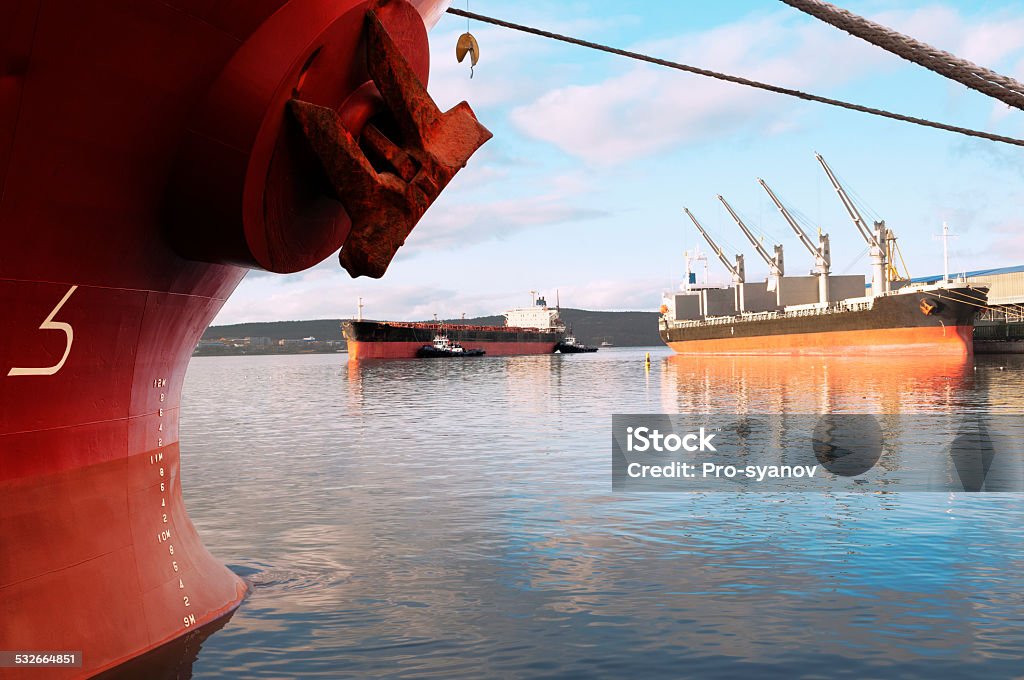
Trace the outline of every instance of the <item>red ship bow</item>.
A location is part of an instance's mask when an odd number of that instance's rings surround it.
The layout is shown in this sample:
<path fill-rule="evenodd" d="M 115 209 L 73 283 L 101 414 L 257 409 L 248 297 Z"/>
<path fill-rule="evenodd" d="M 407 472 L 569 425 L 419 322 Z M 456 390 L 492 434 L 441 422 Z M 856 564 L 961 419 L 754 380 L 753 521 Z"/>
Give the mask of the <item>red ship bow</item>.
<path fill-rule="evenodd" d="M 0 299 L 6 324 L 0 339 L 0 650 L 83 651 L 82 666 L 50 670 L 48 677 L 80 677 L 98 673 L 219 619 L 239 605 L 246 586 L 204 549 L 180 499 L 178 408 L 185 370 L 195 342 L 249 267 L 290 273 L 310 267 L 341 248 L 343 262 L 352 274 L 381 275 L 408 233 L 469 156 L 490 136 L 464 104 L 442 115 L 426 93 L 428 48 L 423 17 L 438 17 L 441 1 L 271 0 L 235 4 L 194 0 L 118 0 L 102 3 L 27 0 L 0 4 Z M 0 668 L 0 677 L 38 677 L 39 670 Z"/>

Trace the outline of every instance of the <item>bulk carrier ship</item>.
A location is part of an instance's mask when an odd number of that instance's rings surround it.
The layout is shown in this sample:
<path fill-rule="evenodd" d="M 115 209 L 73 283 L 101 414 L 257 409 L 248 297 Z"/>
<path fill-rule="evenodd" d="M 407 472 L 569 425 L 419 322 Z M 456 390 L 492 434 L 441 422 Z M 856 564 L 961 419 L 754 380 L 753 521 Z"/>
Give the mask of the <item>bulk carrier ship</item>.
<path fill-rule="evenodd" d="M 862 276 L 832 276 L 829 236 L 820 232 L 815 244 L 763 179 L 758 181 L 816 263 L 810 277 L 785 276 L 782 245 L 775 245 L 771 254 L 721 195 L 717 197 L 768 268 L 769 274 L 765 282 L 747 283 L 742 253 L 731 261 L 689 209 L 683 209 L 733 279 L 728 289 L 697 285 L 689 254 L 683 292 L 663 296 L 659 322 L 662 341 L 680 354 L 905 355 L 940 354 L 963 356 L 972 354 L 974 318 L 987 302 L 987 287 L 949 281 L 948 273 L 939 285 L 910 285 L 908 277 L 901 277 L 893 264 L 900 256 L 894 234 L 881 220 L 870 228 L 824 159 L 815 155 L 868 247 L 874 269 L 870 289 Z"/>
<path fill-rule="evenodd" d="M 195 631 L 208 630 L 239 605 L 247 586 L 204 548 L 182 504 L 178 437 L 180 396 L 188 359 L 203 331 L 250 267 L 284 274 L 309 268 L 340 249 L 341 264 L 353 275 L 380 277 L 414 225 L 475 150 L 490 137 L 465 102 L 442 114 L 424 90 L 430 63 L 427 31 L 447 7 L 442 0 L 269 0 L 242 3 L 187 0 L 114 0 L 103 2 L 17 0 L 0 4 L 0 295 L 5 320 L 0 342 L 0 652 L 82 652 L 75 664 L 61 668 L 0 667 L 0 678 L 89 677 Z"/>
<path fill-rule="evenodd" d="M 565 337 L 565 327 L 560 318 L 558 309 L 548 307 L 544 297 L 538 297 L 531 307 L 517 308 L 505 312 L 505 326 L 480 326 L 432 322 L 409 322 L 353 320 L 343 323 L 342 328 L 347 344 L 349 360 L 415 358 L 419 349 L 428 344 L 441 331 L 451 342 L 457 342 L 466 348 L 483 349 L 488 356 L 539 354 L 552 354 Z"/>

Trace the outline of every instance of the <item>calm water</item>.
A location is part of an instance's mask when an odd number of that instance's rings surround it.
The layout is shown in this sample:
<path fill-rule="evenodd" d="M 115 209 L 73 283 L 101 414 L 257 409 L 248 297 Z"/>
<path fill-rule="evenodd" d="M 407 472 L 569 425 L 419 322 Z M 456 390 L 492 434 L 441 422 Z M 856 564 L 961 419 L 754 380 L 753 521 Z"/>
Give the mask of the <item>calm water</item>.
<path fill-rule="evenodd" d="M 254 592 L 225 627 L 205 641 L 193 667 L 194 677 L 618 677 L 637 675 L 728 677 L 750 674 L 766 677 L 1019 677 L 1024 670 L 1024 498 L 1015 494 L 612 494 L 609 433 L 612 413 L 1020 412 L 1024 406 L 1024 357 L 979 358 L 969 363 L 917 360 L 681 359 L 658 347 L 647 372 L 642 350 L 614 349 L 591 355 L 347 363 L 345 355 L 194 358 L 187 377 L 180 428 L 185 504 L 208 548 L 254 585 Z"/>

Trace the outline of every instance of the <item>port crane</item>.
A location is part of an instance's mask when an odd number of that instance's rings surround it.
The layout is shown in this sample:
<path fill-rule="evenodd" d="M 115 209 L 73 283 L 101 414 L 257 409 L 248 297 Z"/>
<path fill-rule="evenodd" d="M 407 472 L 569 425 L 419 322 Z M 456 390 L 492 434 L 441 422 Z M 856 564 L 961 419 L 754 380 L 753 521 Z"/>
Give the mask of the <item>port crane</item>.
<path fill-rule="evenodd" d="M 779 280 L 784 275 L 783 248 L 781 244 L 774 245 L 774 256 L 769 254 L 760 241 L 752 233 L 722 195 L 717 195 L 718 200 L 723 204 L 727 211 L 753 246 L 758 254 L 769 267 L 769 273 L 767 290 L 772 291 L 776 290 Z"/>
<path fill-rule="evenodd" d="M 737 295 L 737 309 L 743 312 L 743 286 L 745 278 L 744 256 L 740 254 L 735 254 L 735 264 L 731 263 L 722 250 L 703 227 L 689 209 L 684 207 L 684 211 L 696 227 L 715 254 L 732 276 L 732 283 Z"/>
<path fill-rule="evenodd" d="M 814 244 L 771 189 L 763 179 L 757 178 L 758 183 L 768 194 L 772 201 L 795 233 L 800 241 L 814 258 L 815 266 L 812 273 L 819 278 L 819 302 L 826 305 L 829 300 L 829 281 L 831 262 L 829 236 L 819 231 L 818 236 L 818 245 Z"/>
<path fill-rule="evenodd" d="M 821 165 L 840 198 L 849 215 L 868 246 L 872 265 L 872 295 L 884 294 L 890 290 L 890 281 L 901 279 L 890 263 L 890 244 L 895 241 L 895 237 L 885 224 L 884 220 L 874 222 L 873 230 L 869 228 L 858 210 L 822 156 L 815 152 L 815 157 Z"/>

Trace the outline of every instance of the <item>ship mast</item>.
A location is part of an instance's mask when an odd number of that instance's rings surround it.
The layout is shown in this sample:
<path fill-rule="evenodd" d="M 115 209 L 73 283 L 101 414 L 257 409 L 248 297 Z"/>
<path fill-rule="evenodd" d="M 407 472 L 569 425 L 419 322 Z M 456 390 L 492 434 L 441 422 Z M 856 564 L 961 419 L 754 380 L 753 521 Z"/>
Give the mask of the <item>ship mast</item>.
<path fill-rule="evenodd" d="M 709 245 L 715 254 L 732 276 L 732 282 L 737 292 L 737 309 L 742 312 L 744 308 L 743 299 L 743 285 L 745 282 L 745 271 L 743 258 L 743 254 L 736 254 L 735 259 L 735 264 L 729 262 L 723 251 L 705 230 L 694 215 L 684 206 L 684 211 L 696 227 L 702 236 Z"/>
<path fill-rule="evenodd" d="M 708 282 L 708 261 L 706 256 L 697 247 L 692 251 L 684 251 L 684 257 L 686 265 L 686 275 L 685 290 L 690 290 L 693 286 L 697 285 L 696 278 L 696 273 L 693 267 L 694 262 L 703 262 L 703 286 L 707 288 Z"/>
<path fill-rule="evenodd" d="M 883 220 L 874 223 L 874 232 L 869 229 L 853 202 L 849 197 L 821 155 L 815 152 L 815 157 L 820 163 L 855 225 L 869 247 L 872 264 L 872 295 L 878 295 L 889 291 L 887 244 L 890 239 L 890 233 Z"/>
<path fill-rule="evenodd" d="M 818 238 L 819 242 L 816 247 L 807 235 L 763 179 L 757 178 L 758 182 L 766 191 L 775 205 L 797 236 L 806 249 L 811 253 L 815 260 L 814 275 L 819 276 L 819 302 L 826 305 L 829 300 L 830 250 L 829 236 L 819 231 Z"/>
<path fill-rule="evenodd" d="M 722 195 L 717 195 L 718 199 L 723 205 L 746 237 L 754 247 L 758 254 L 769 267 L 769 283 L 768 290 L 773 290 L 777 287 L 777 283 L 784 273 L 783 256 L 783 246 L 777 243 L 774 247 L 775 255 L 770 255 L 759 240 L 755 237 Z"/>

